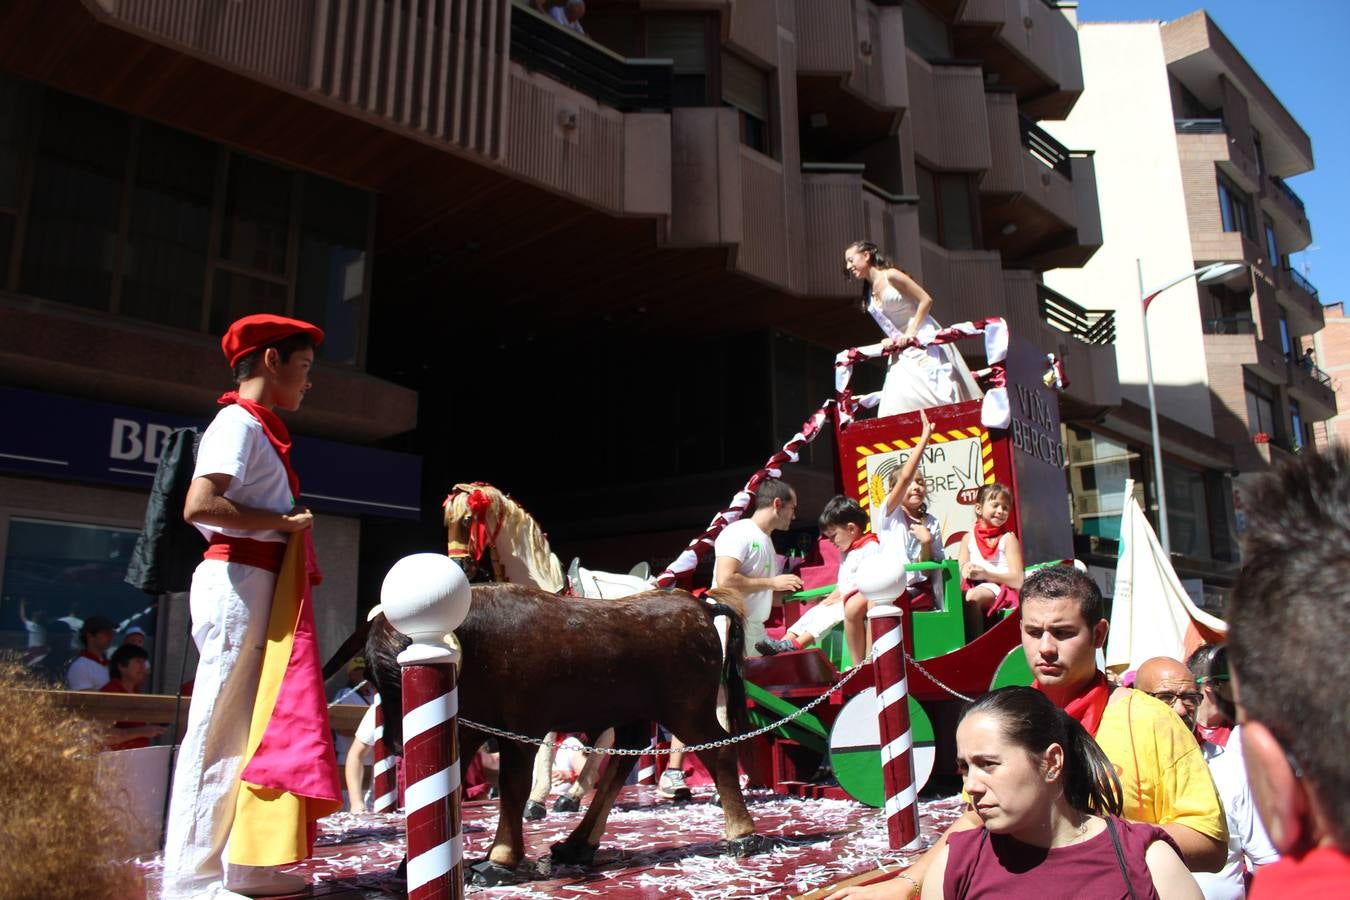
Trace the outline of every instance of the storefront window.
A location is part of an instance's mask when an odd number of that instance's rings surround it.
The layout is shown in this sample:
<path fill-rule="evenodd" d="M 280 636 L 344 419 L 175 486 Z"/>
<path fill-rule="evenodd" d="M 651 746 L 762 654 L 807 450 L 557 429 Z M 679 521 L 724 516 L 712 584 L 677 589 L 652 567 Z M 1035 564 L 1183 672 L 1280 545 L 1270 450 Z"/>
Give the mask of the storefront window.
<path fill-rule="evenodd" d="M 1134 479 L 1135 499 L 1142 501 L 1145 496 L 1146 474 L 1142 458 L 1137 451 L 1114 439 L 1078 427 L 1067 427 L 1066 442 L 1070 461 L 1068 471 L 1075 535 L 1118 541 L 1120 534 L 1120 519 L 1126 501 L 1125 488 L 1127 479 Z"/>
<path fill-rule="evenodd" d="M 126 628 L 139 625 L 146 633 L 146 650 L 152 654 L 156 628 L 156 601 L 122 580 L 138 535 L 135 530 L 16 517 L 8 521 L 3 572 L 0 589 L 0 650 L 18 653 L 35 672 L 54 681 L 63 681 L 67 666 L 80 650 L 78 631 L 85 618 L 98 614 L 119 624 L 112 647 L 119 646 Z"/>
<path fill-rule="evenodd" d="M 1209 559 L 1212 555 L 1209 525 L 1209 518 L 1203 472 L 1164 462 L 1164 487 L 1167 497 L 1167 505 L 1171 550 L 1181 555 Z"/>

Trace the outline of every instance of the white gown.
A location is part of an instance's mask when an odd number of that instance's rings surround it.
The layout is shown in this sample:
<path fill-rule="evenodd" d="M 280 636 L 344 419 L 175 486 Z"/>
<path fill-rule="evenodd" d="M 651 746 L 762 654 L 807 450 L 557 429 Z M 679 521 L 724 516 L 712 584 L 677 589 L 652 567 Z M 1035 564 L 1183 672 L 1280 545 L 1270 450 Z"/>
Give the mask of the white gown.
<path fill-rule="evenodd" d="M 953 344 L 943 344 L 925 348 L 909 347 L 893 358 L 886 375 L 878 411 L 878 417 L 892 415 L 979 398 L 981 393 L 961 355 Z M 879 298 L 873 295 L 868 305 L 868 311 L 888 338 L 901 339 L 918 309 L 917 301 L 903 295 L 892 285 L 888 284 Z M 929 314 L 915 332 L 920 341 L 930 340 L 941 328 Z"/>

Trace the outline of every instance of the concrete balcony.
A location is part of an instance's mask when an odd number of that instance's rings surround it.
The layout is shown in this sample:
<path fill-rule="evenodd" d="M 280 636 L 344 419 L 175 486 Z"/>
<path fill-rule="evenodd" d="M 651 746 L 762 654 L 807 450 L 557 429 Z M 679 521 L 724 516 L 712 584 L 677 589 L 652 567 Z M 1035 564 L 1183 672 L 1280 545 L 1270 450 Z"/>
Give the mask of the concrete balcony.
<path fill-rule="evenodd" d="M 1069 382 L 1060 396 L 1061 419 L 1092 418 L 1120 404 L 1121 397 L 1114 342 L 1114 312 L 1087 310 L 1040 284 L 1034 272 L 1026 270 L 1007 270 L 1002 273 L 1009 328 L 1033 342 L 1042 352 L 1056 354 L 1062 363 Z"/>
<path fill-rule="evenodd" d="M 1097 199 L 1094 162 L 1090 154 L 1074 154 L 1020 113 L 1014 95 L 1007 93 L 990 93 L 985 96 L 991 140 L 991 165 L 980 185 L 981 217 L 985 246 L 999 248 L 1006 262 L 1041 269 L 1083 266 L 1101 245 L 1101 225 Z"/>
<path fill-rule="evenodd" d="M 1011 313 L 1004 294 L 1004 276 L 999 253 L 987 251 L 952 251 L 921 238 L 920 249 L 924 287 L 934 299 L 933 316 L 944 325 L 991 316 L 1009 318 L 1009 327 L 1020 330 L 1023 334 L 1031 333 L 1035 318 L 1023 320 L 1010 318 Z M 967 358 L 981 350 L 964 341 L 960 350 Z"/>
<path fill-rule="evenodd" d="M 980 59 L 983 68 L 996 82 L 992 85 L 999 89 L 1013 91 L 1029 115 L 1042 119 L 1063 119 L 1067 116 L 1084 88 L 1076 22 L 1063 10 L 1047 0 L 970 0 L 962 5 L 953 26 L 954 51 L 959 58 Z"/>
<path fill-rule="evenodd" d="M 843 132 L 864 144 L 881 139 L 894 132 L 904 109 L 909 106 L 904 27 L 899 7 L 879 7 L 868 0 L 845 0 L 846 10 L 840 11 L 838 3 L 815 0 L 795 0 L 796 34 L 810 37 L 798 42 L 797 70 L 798 109 L 804 121 L 814 114 L 827 114 L 831 135 Z M 809 123 L 803 123 L 802 135 L 810 134 Z M 870 128 L 870 133 L 854 133 Z"/>
<path fill-rule="evenodd" d="M 950 171 L 985 171 L 991 166 L 990 134 L 982 71 L 978 66 L 931 64 L 908 50 L 907 54 L 910 106 L 909 117 L 913 135 L 915 154 L 931 168 Z"/>
<path fill-rule="evenodd" d="M 139 405 L 179 412 L 210 410 L 229 380 L 216 338 L 28 298 L 0 295 L 0 377 L 2 382 L 118 403 L 135 396 Z M 298 432 L 358 442 L 379 440 L 417 428 L 417 392 L 354 370 L 335 366 L 322 366 L 302 409 L 288 419 Z"/>
<path fill-rule="evenodd" d="M 1242 144 L 1229 135 L 1223 119 L 1175 119 L 1179 158 L 1184 167 L 1189 163 L 1212 162 L 1242 189 L 1254 195 L 1261 190 L 1261 170 L 1254 157 L 1244 150 Z"/>
<path fill-rule="evenodd" d="M 1299 401 L 1301 413 L 1306 421 L 1322 421 L 1336 416 L 1338 411 L 1336 393 L 1333 381 L 1330 375 L 1313 365 L 1304 363 L 1302 359 L 1294 359 L 1287 362 L 1287 381 L 1290 394 Z"/>
<path fill-rule="evenodd" d="M 1315 333 L 1324 327 L 1324 313 L 1317 289 L 1304 277 L 1292 269 L 1281 267 L 1275 271 L 1276 299 L 1286 311 L 1291 336 L 1297 337 Z"/>
<path fill-rule="evenodd" d="M 1281 178 L 1267 177 L 1261 185 L 1260 200 L 1262 209 L 1273 214 L 1272 218 L 1275 225 L 1278 247 L 1282 253 L 1287 254 L 1306 248 L 1312 241 L 1312 232 L 1303 201 Z"/>

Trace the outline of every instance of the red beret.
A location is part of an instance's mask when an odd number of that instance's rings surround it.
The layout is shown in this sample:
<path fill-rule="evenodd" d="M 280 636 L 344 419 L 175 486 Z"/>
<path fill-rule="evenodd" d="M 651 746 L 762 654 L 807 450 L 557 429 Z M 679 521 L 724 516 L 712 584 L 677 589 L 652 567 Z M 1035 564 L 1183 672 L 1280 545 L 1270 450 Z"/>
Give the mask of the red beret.
<path fill-rule="evenodd" d="M 304 334 L 310 337 L 316 347 L 324 341 L 324 332 L 315 325 L 299 320 L 271 314 L 254 314 L 235 321 L 221 339 L 221 346 L 229 365 L 233 367 L 243 358 L 253 352 L 297 334 Z"/>

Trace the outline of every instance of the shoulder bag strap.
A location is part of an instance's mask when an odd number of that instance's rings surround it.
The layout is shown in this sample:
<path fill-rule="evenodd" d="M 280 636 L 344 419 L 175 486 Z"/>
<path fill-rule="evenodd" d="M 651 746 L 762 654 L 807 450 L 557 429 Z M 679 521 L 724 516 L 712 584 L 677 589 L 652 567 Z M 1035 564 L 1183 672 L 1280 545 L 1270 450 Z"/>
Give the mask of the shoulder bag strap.
<path fill-rule="evenodd" d="M 1128 871 L 1121 843 L 1114 822 L 1114 818 L 1108 814 L 1105 818 L 1112 842 L 1115 854 L 1125 882 L 1130 900 L 1137 900 Z"/>

